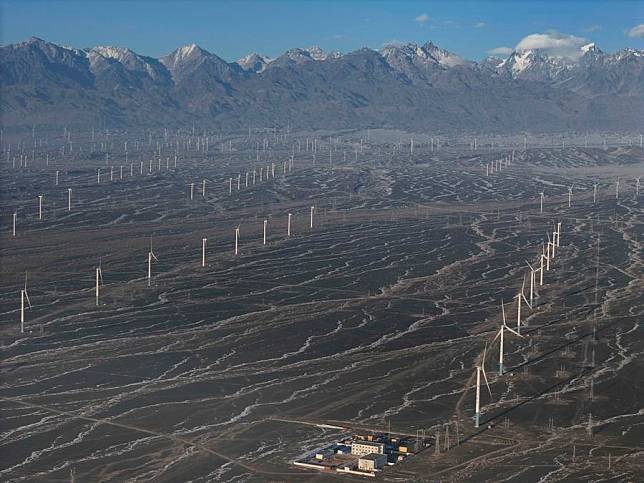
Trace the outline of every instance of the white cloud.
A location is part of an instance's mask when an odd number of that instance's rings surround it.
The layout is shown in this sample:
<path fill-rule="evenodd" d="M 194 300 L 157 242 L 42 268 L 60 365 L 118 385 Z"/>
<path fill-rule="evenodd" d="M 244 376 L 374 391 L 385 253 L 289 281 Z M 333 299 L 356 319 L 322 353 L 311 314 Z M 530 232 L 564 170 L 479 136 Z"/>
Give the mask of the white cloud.
<path fill-rule="evenodd" d="M 509 55 L 515 50 L 510 47 L 505 47 L 501 46 L 503 47 L 498 47 L 490 50 L 487 52 L 491 55 Z"/>
<path fill-rule="evenodd" d="M 644 38 L 644 24 L 640 24 L 633 27 L 627 32 L 627 36 L 633 38 Z"/>
<path fill-rule="evenodd" d="M 474 25 L 474 28 L 478 29 L 486 27 L 488 25 L 484 22 L 479 22 Z"/>
<path fill-rule="evenodd" d="M 421 14 L 415 18 L 415 21 L 421 24 L 425 24 L 429 19 L 429 17 L 427 13 L 423 13 Z"/>
<path fill-rule="evenodd" d="M 602 27 L 599 25 L 591 25 L 584 29 L 587 32 L 596 32 L 602 30 Z"/>
<path fill-rule="evenodd" d="M 545 51 L 550 55 L 560 57 L 577 58 L 582 55 L 581 47 L 589 42 L 588 40 L 580 37 L 564 34 L 554 31 L 547 31 L 542 33 L 531 34 L 523 38 L 517 45 L 515 49 L 520 51 L 525 50 L 539 49 Z"/>

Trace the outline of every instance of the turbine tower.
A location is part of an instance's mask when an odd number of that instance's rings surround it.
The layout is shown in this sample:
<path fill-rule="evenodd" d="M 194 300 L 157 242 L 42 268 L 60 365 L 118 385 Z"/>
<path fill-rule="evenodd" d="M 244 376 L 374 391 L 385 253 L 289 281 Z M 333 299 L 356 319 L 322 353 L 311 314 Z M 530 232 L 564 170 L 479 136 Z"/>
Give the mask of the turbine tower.
<path fill-rule="evenodd" d="M 95 294 L 96 306 L 99 306 L 99 302 L 100 286 L 104 285 L 102 273 L 101 263 L 99 259 L 99 265 L 96 269 L 96 277 Z"/>
<path fill-rule="evenodd" d="M 154 260 L 158 261 L 158 259 L 154 253 L 153 251 L 152 244 L 152 240 L 150 240 L 150 249 L 148 253 L 148 274 L 147 278 L 148 286 L 151 286 L 151 273 L 152 261 L 154 258 Z"/>
<path fill-rule="evenodd" d="M 475 428 L 479 428 L 480 418 L 480 395 L 481 373 L 482 373 L 491 398 L 492 395 L 486 375 L 484 368 L 484 365 L 486 356 L 487 344 L 484 349 L 482 361 L 476 366 L 476 391 L 475 414 L 474 420 L 475 422 Z"/>
<path fill-rule="evenodd" d="M 515 296 L 517 299 L 517 333 L 520 334 L 521 320 L 521 314 L 522 300 L 528 305 L 531 310 L 533 308 L 526 298 L 524 294 L 525 282 L 525 275 L 524 275 L 521 289 L 520 293 Z M 503 308 L 503 303 L 502 306 Z M 505 316 L 504 319 L 505 321 Z"/>
<path fill-rule="evenodd" d="M 25 280 L 24 289 L 21 290 L 21 305 L 20 314 L 21 330 L 21 334 L 25 333 L 24 332 L 25 312 L 26 307 L 25 306 L 25 301 L 28 303 L 28 309 L 32 307 L 28 294 L 27 287 L 27 280 L 28 276 L 25 272 Z"/>
<path fill-rule="evenodd" d="M 502 302 L 502 323 L 495 337 L 492 342 L 493 344 L 499 338 L 499 375 L 504 375 L 504 331 L 507 330 L 512 333 L 519 337 L 523 337 L 517 332 L 507 326 L 505 315 L 503 299 Z"/>

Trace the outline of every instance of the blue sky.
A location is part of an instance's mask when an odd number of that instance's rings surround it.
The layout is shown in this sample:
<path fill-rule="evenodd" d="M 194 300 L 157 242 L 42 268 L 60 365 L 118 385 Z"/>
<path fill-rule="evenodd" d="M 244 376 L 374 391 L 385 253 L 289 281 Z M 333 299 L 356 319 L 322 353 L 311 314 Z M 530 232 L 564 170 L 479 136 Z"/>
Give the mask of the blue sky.
<path fill-rule="evenodd" d="M 485 57 L 490 50 L 501 47 L 513 48 L 529 35 L 543 33 L 556 38 L 594 41 L 603 50 L 611 52 L 625 47 L 644 48 L 644 1 L 525 1 L 335 1 L 125 1 L 62 1 L 0 0 L 2 6 L 1 33 L 3 44 L 21 41 L 33 35 L 57 43 L 81 48 L 99 45 L 128 46 L 140 54 L 158 57 L 179 47 L 193 42 L 231 62 L 253 50 L 274 57 L 290 48 L 318 45 L 324 49 L 346 52 L 362 47 L 380 48 L 383 44 L 394 41 L 423 43 L 429 40 L 464 57 L 475 60 Z"/>

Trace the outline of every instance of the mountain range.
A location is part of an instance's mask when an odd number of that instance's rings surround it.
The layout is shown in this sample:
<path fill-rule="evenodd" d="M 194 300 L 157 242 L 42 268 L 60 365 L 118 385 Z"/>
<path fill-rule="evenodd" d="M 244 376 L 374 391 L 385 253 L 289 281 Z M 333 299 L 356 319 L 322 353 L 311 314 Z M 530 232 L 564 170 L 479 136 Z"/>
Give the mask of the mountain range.
<path fill-rule="evenodd" d="M 387 45 L 378 51 L 365 48 L 348 53 L 326 52 L 317 47 L 291 49 L 274 59 L 254 53 L 231 63 L 194 44 L 181 47 L 160 59 L 144 56 L 126 48 L 105 46 L 82 49 L 61 46 L 33 37 L 26 41 L 0 47 L 0 72 L 2 123 L 5 128 L 34 125 L 117 127 L 121 128 L 199 125 L 230 130 L 257 127 L 293 126 L 303 128 L 331 129 L 385 127 L 436 132 L 462 131 L 495 132 L 589 130 L 640 132 L 644 118 L 644 51 L 629 49 L 607 54 L 593 44 L 584 45 L 574 57 L 556 57 L 539 50 L 514 51 L 505 59 L 489 57 L 480 62 L 466 60 L 429 42 L 421 46 L 413 43 Z"/>

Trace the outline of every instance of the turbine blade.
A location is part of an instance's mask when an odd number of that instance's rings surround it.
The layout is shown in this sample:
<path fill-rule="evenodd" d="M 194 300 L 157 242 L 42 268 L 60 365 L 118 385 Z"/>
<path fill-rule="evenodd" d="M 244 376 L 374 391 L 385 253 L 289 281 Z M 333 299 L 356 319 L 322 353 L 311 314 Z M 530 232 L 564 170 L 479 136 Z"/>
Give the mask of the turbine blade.
<path fill-rule="evenodd" d="M 504 303 L 502 299 L 502 312 L 503 320 L 503 324 L 506 324 L 506 318 L 505 316 Z"/>
<path fill-rule="evenodd" d="M 481 371 L 484 377 L 485 383 L 488 389 L 488 391 L 490 395 L 491 398 L 492 396 L 492 395 L 488 380 L 483 366 L 481 366 Z"/>
<path fill-rule="evenodd" d="M 492 344 L 499 338 L 503 329 L 503 326 L 501 326 L 501 327 L 492 341 Z"/>
<path fill-rule="evenodd" d="M 526 295 L 521 294 L 525 303 L 527 304 L 530 309 L 532 309 L 532 307 L 530 303 L 526 297 L 524 296 Z"/>
<path fill-rule="evenodd" d="M 505 326 L 506 329 L 515 335 L 519 337 L 523 338 L 524 336 L 520 334 L 511 328 L 507 326 Z"/>
<path fill-rule="evenodd" d="M 29 308 L 33 307 L 32 306 L 32 304 L 31 304 L 26 288 L 24 292 Z"/>

